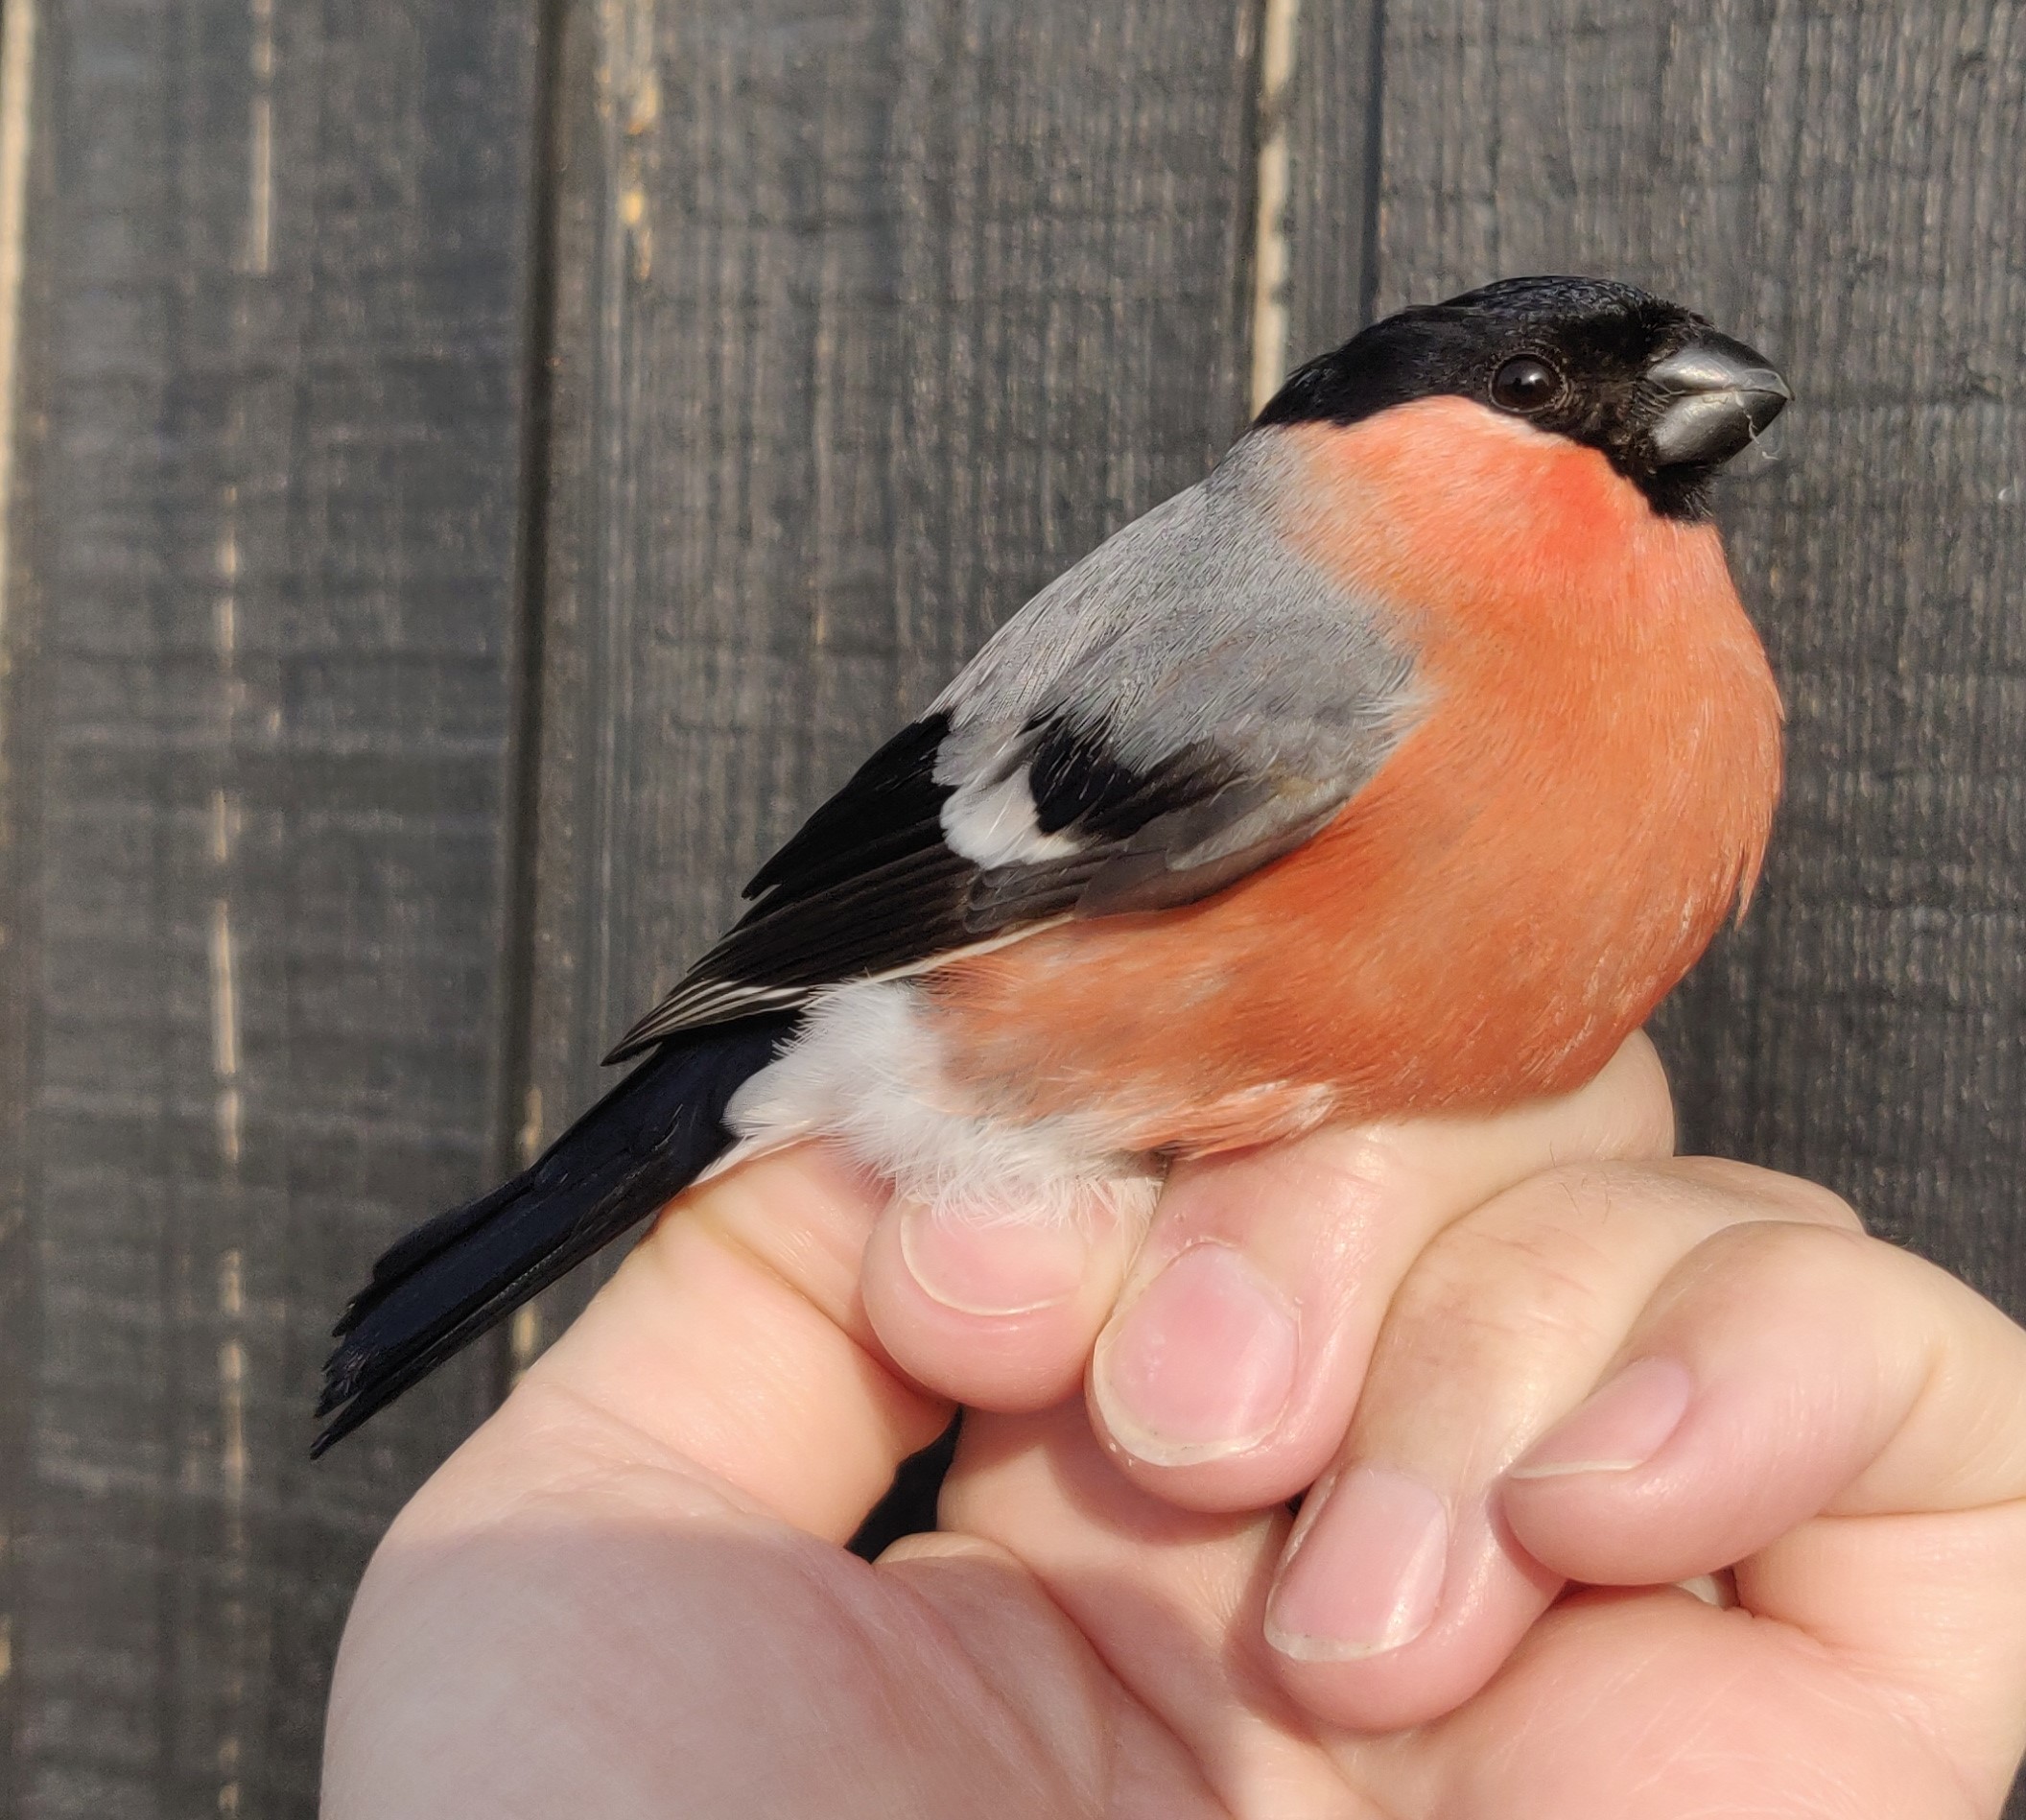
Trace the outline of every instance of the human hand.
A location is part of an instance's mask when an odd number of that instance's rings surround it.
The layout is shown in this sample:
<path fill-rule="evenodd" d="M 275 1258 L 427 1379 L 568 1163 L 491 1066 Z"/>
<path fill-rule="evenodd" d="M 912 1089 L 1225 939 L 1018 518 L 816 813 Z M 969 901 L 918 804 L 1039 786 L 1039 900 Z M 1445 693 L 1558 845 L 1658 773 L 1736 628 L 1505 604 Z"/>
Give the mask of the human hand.
<path fill-rule="evenodd" d="M 1996 1814 L 2020 1748 L 2026 1675 L 2026 1335 L 1930 1265 L 1874 1242 L 1821 1190 L 1732 1165 L 1670 1161 L 1664 1085 L 1638 1041 L 1583 1094 L 1491 1121 L 1335 1134 L 1177 1171 L 1147 1237 L 1097 1234 L 1074 1290 L 1010 1316 L 966 1313 L 923 1293 L 898 1222 L 868 1186 L 821 1152 L 766 1160 L 692 1194 L 395 1524 L 363 1585 L 340 1662 L 327 1743 L 326 1816 L 950 1814 L 1591 1816 Z M 1025 1412 L 970 1416 L 936 1536 L 909 1538 L 870 1568 L 838 1546 L 949 1406 L 891 1367 L 894 1354 L 942 1388 Z M 1003 1232 L 954 1257 L 972 1308 L 1036 1302 L 1050 1242 Z M 1093 1411 L 1061 1401 L 1124 1278 L 1124 1303 L 1100 1344 Z M 1734 1563 L 1739 1609 L 1717 1611 L 1668 1584 Z M 1249 1282 L 1294 1326 L 1291 1348 L 1244 1319 Z M 1274 1504 L 1324 1475 L 1297 1526 Z M 1565 1577 L 1625 1590 L 1562 1593 Z"/>

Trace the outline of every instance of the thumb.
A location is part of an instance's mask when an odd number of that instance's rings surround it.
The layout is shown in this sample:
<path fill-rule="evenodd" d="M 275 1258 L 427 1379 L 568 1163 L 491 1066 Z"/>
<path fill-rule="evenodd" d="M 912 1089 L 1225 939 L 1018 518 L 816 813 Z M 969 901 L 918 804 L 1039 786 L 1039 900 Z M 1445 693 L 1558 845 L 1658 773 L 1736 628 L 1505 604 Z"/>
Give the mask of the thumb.
<path fill-rule="evenodd" d="M 886 1488 L 900 1460 L 931 1442 L 947 1423 L 951 1407 L 899 1375 L 872 1336 L 858 1294 L 861 1253 L 885 1195 L 837 1155 L 820 1146 L 800 1146 L 733 1170 L 680 1197 L 441 1476 L 436 1505 L 444 1515 L 462 1478 L 490 1501 L 549 1487 L 601 1462 L 668 1467 L 694 1484 L 698 1502 L 774 1516 L 823 1539 L 845 1541 Z"/>

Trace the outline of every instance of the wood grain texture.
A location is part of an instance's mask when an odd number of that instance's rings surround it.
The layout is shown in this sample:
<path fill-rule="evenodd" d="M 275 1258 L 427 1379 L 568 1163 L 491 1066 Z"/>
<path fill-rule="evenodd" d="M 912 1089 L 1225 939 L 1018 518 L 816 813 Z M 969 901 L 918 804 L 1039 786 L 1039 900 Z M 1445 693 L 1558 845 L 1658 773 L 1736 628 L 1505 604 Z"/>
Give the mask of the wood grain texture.
<path fill-rule="evenodd" d="M 499 1168 L 502 941 L 534 55 L 531 6 L 288 0 L 58 0 L 41 8 L 24 426 L 7 635 L 6 1026 L 0 1090 L 27 1108 L 12 1196 L 36 1268 L 18 1292 L 35 1337 L 9 1469 L 12 1816 L 313 1814 L 323 1689 L 350 1588 L 391 1511 L 497 1393 L 498 1357 L 470 1359 L 346 1452 L 312 1469 L 307 1413 L 331 1315 L 387 1238 Z"/>
<path fill-rule="evenodd" d="M 43 388 L 23 381 L 17 363 L 31 295 L 25 280 L 26 222 L 31 203 L 40 201 L 33 147 L 35 84 L 39 19 L 34 7 L 16 0 L 0 11 L 0 1816 L 19 1813 L 20 1763 L 11 1741 L 17 1736 L 19 1677 L 13 1672 L 14 1628 L 24 1564 L 17 1543 L 32 1503 L 29 1472 L 35 1369 L 35 1265 L 28 1148 L 33 1055 L 26 1006 L 38 933 L 32 915 L 32 857 L 39 848 L 30 809 L 38 798 L 39 750 L 21 687 L 26 675 L 13 657 L 36 643 L 31 592 L 14 583 L 15 485 L 22 426 L 45 407 Z"/>
<path fill-rule="evenodd" d="M 1663 1010 L 1657 1029 L 1675 1079 L 1686 1144 L 1824 1180 L 1851 1197 L 1874 1228 L 1956 1270 L 2015 1315 L 2026 1314 L 2026 1235 L 2017 1187 L 2026 1170 L 2026 185 L 2017 181 L 2015 133 L 2026 106 L 2026 13 L 2008 0 L 1948 0 L 1932 6 L 1747 0 L 1614 8 L 1581 0 L 1388 0 L 1383 46 L 1382 162 L 1377 274 L 1382 309 L 1525 270 L 1614 272 L 1682 298 L 1778 355 L 1799 393 L 1780 461 L 1727 491 L 1721 508 L 1742 590 L 1760 621 L 1790 710 L 1787 795 L 1757 903 Z"/>
<path fill-rule="evenodd" d="M 1251 102 L 1250 9 L 1192 0 L 1001 6 L 971 0 L 768 0 L 657 9 L 641 1 L 571 13 L 549 607 L 546 633 L 534 1077 L 547 1132 L 594 1091 L 597 1056 L 733 915 L 739 885 L 882 737 L 921 706 L 993 626 L 1072 558 L 1211 465 L 1239 423 Z M 582 1300 L 578 1283 L 551 1299 L 547 1333 Z"/>
<path fill-rule="evenodd" d="M 1380 160 L 1382 0 L 1303 0 L 1298 16 L 1295 62 L 1288 81 L 1286 106 L 1289 159 L 1287 366 L 1292 366 L 1345 341 L 1372 319 L 1377 286 L 1377 216 Z"/>
<path fill-rule="evenodd" d="M 1877 1229 L 1935 1256 L 2016 1313 L 2026 1312 L 2026 1226 L 2017 1213 L 2026 1145 L 2026 193 L 2008 147 L 2026 104 L 2026 14 L 2006 0 L 1810 5 L 1773 0 L 1606 8 L 1582 0 L 1393 0 L 1386 10 L 1378 289 L 1381 307 L 1446 294 L 1498 273 L 1559 269 L 1616 272 L 1684 299 L 1778 355 L 1799 391 L 1780 460 L 1726 491 L 1722 508 L 1742 590 L 1760 620 L 1790 708 L 1788 790 L 1759 901 L 1661 1020 L 1690 1143 L 1826 1181 L 1852 1197 Z"/>

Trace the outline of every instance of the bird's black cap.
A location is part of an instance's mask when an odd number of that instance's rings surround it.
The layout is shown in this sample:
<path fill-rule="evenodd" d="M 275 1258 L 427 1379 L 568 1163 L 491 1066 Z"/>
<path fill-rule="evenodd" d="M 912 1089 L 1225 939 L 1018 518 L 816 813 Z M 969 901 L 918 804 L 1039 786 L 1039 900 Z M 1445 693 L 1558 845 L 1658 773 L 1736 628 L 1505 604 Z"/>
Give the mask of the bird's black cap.
<path fill-rule="evenodd" d="M 1460 395 L 1599 450 L 1665 516 L 1691 519 L 1706 515 L 1708 484 L 1717 470 L 1769 425 L 1793 395 L 1764 356 L 1718 332 L 1699 315 L 1626 283 L 1574 276 L 1534 276 L 1504 280 L 1433 305 L 1403 309 L 1298 369 L 1260 414 L 1258 426 L 1317 421 L 1350 424 L 1398 404 L 1439 395 Z"/>

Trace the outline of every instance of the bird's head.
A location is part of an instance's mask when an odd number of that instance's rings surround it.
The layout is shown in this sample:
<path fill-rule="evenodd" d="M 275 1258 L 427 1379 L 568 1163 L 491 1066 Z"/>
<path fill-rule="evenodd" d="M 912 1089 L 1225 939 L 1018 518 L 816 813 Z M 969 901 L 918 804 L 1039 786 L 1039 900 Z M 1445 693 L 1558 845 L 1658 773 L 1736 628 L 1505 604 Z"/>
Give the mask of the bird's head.
<path fill-rule="evenodd" d="M 1720 467 L 1763 433 L 1793 396 L 1766 357 L 1714 329 L 1705 318 L 1628 284 L 1568 275 L 1505 279 L 1435 305 L 1409 308 L 1383 319 L 1296 371 L 1260 414 L 1256 425 L 1358 422 L 1398 404 L 1453 395 L 1599 451 L 1665 517 L 1692 520 L 1706 515 L 1708 484 Z"/>

